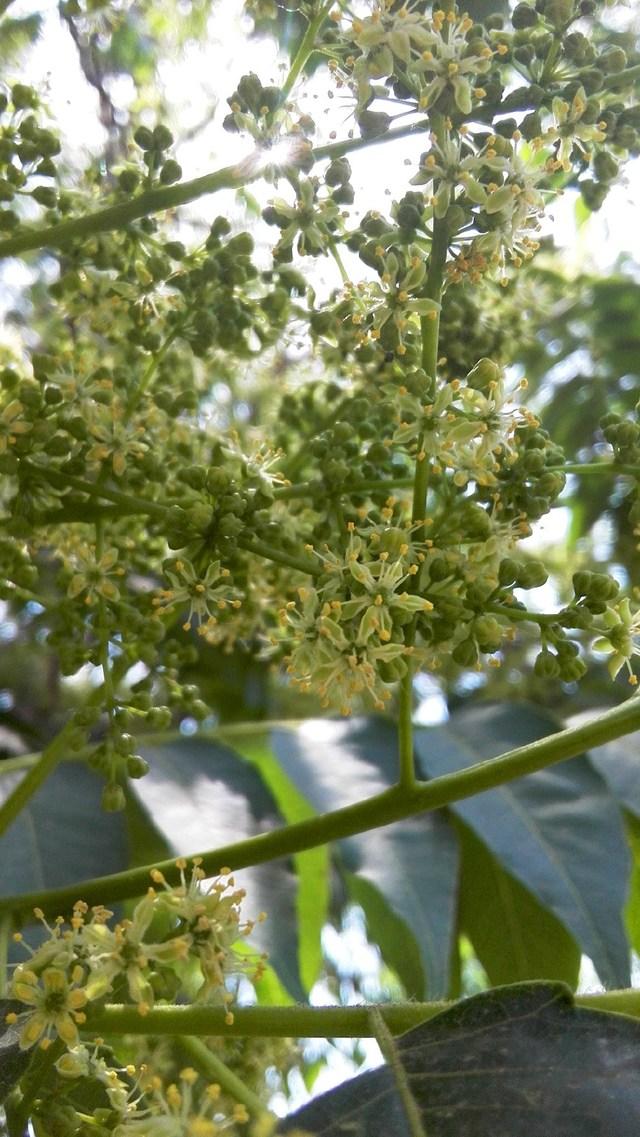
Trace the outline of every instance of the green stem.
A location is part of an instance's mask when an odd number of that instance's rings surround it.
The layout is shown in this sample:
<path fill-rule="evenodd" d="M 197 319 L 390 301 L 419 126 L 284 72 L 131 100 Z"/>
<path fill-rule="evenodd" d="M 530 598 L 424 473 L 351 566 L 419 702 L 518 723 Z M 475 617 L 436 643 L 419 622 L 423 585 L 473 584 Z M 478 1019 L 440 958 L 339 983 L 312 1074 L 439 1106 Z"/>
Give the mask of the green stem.
<path fill-rule="evenodd" d="M 30 1064 L 20 1083 L 22 1096 L 19 1102 L 11 1108 L 7 1107 L 7 1119 L 10 1137 L 24 1137 L 35 1102 L 44 1083 L 55 1062 L 66 1049 L 66 1044 L 58 1037 L 46 1050 L 39 1049 L 35 1050 Z"/>
<path fill-rule="evenodd" d="M 636 80 L 640 79 L 640 63 L 615 74 L 605 75 L 603 79 L 603 87 L 615 90 L 622 87 L 633 84 Z"/>
<path fill-rule="evenodd" d="M 148 364 L 138 386 L 132 392 L 129 398 L 127 406 L 127 412 L 129 416 L 135 411 L 148 388 L 153 378 L 156 373 L 160 363 L 171 345 L 182 331 L 182 325 L 173 328 L 160 347 L 154 354 Z"/>
<path fill-rule="evenodd" d="M 244 550 L 312 576 L 320 575 L 322 569 L 318 562 L 308 558 L 299 557 L 273 547 L 260 540 L 243 537 L 239 537 L 236 542 Z"/>
<path fill-rule="evenodd" d="M 169 507 L 145 498 L 141 498 L 97 483 L 88 481 L 50 468 L 45 468 L 23 459 L 21 465 L 31 473 L 40 476 L 52 485 L 64 489 L 74 489 L 86 494 L 91 498 L 101 498 L 123 507 L 130 512 L 138 513 L 149 516 L 157 516 L 165 520 L 169 511 Z"/>
<path fill-rule="evenodd" d="M 100 595 L 98 603 L 98 612 L 97 629 L 99 641 L 99 658 L 103 675 L 103 685 L 105 709 L 110 723 L 112 722 L 115 704 L 115 695 L 112 670 L 109 654 L 109 643 L 110 639 L 107 618 L 107 608 L 105 599 Z M 95 525 L 96 535 L 96 561 L 99 562 L 104 553 L 104 524 L 102 520 L 98 520 Z"/>
<path fill-rule="evenodd" d="M 310 56 L 314 52 L 316 38 L 319 31 L 333 5 L 334 0 L 329 0 L 320 7 L 316 15 L 309 24 L 292 62 L 286 79 L 281 89 L 281 100 L 284 104 Z"/>
<path fill-rule="evenodd" d="M 73 728 L 71 724 L 67 724 L 48 746 L 42 751 L 36 764 L 31 767 L 23 778 L 0 806 L 0 834 L 4 833 L 61 760 L 68 746 L 68 740 Z"/>
<path fill-rule="evenodd" d="M 439 305 L 434 318 L 422 317 L 421 322 L 422 346 L 422 365 L 428 377 L 429 389 L 424 396 L 429 400 L 435 398 L 439 335 L 439 306 L 442 298 L 443 282 L 448 246 L 447 228 L 444 221 L 435 219 L 433 230 L 433 239 L 430 254 L 424 296 Z M 415 770 L 413 752 L 413 661 L 410 655 L 407 660 L 407 670 L 400 683 L 398 713 L 399 783 L 403 788 L 411 788 L 415 782 Z M 418 439 L 416 464 L 413 489 L 412 521 L 416 526 L 416 539 L 420 539 L 424 532 L 430 465 L 423 451 L 424 437 L 421 433 Z M 406 641 L 407 647 L 413 647 L 416 631 L 415 618 L 407 630 Z M 434 114 L 434 130 L 442 132 L 441 115 Z"/>
<path fill-rule="evenodd" d="M 600 474 L 604 472 L 614 475 L 624 474 L 635 477 L 640 476 L 640 466 L 606 461 L 607 460 L 588 463 L 565 463 L 561 465 L 553 466 L 546 468 L 552 472 L 558 472 L 590 475 L 591 474 Z"/>
<path fill-rule="evenodd" d="M 89 1009 L 83 1032 L 110 1034 L 181 1035 L 186 1031 L 195 1036 L 286 1037 L 373 1037 L 375 1033 L 370 1006 L 333 1007 L 281 1006 L 256 1006 L 234 1009 L 234 1024 L 226 1025 L 224 1009 L 206 1005 L 174 1006 L 158 1006 L 142 1017 L 135 1006 L 114 1004 L 97 1009 Z M 425 1003 L 413 1002 L 382 1004 L 376 1008 L 388 1030 L 394 1035 L 400 1034 L 439 1014 L 456 1004 L 442 1001 Z M 640 1018 L 640 990 L 630 989 L 574 996 L 576 1006 L 589 1010 L 614 1012 Z"/>
<path fill-rule="evenodd" d="M 365 479 L 349 481 L 348 487 L 333 489 L 326 486 L 324 482 L 319 479 L 314 481 L 303 482 L 275 488 L 274 495 L 278 500 L 319 496 L 328 497 L 370 491 L 385 492 L 400 488 L 412 488 L 414 483 L 414 475 L 387 479 Z"/>
<path fill-rule="evenodd" d="M 391 1033 L 377 1005 L 371 1009 L 370 1014 L 373 1034 L 377 1041 L 383 1056 L 394 1078 L 395 1086 L 406 1120 L 410 1137 L 427 1137 L 422 1121 L 420 1110 L 411 1091 L 408 1076 L 401 1061 Z"/>
<path fill-rule="evenodd" d="M 407 659 L 407 671 L 400 684 L 398 696 L 398 784 L 404 791 L 411 791 L 416 784 L 416 778 L 413 743 L 413 669 L 411 655 Z M 413 640 L 413 629 L 411 637 Z"/>
<path fill-rule="evenodd" d="M 257 1119 L 266 1118 L 271 1119 L 273 1116 L 260 1099 L 230 1068 L 197 1037 L 189 1036 L 180 1036 L 177 1041 L 182 1050 L 186 1051 L 200 1072 L 208 1079 L 218 1084 L 234 1099 L 245 1106 L 251 1115 Z"/>
<path fill-rule="evenodd" d="M 172 209 L 223 189 L 239 188 L 257 179 L 263 168 L 249 156 L 247 160 L 234 166 L 226 167 L 190 181 L 171 186 L 158 186 L 135 197 L 98 211 L 45 227 L 23 227 L 19 233 L 0 241 L 0 257 L 13 256 L 28 251 L 46 247 L 59 248 L 78 238 L 121 229 L 133 221 L 167 209 Z"/>
<path fill-rule="evenodd" d="M 157 1006 L 142 1018 L 134 1005 L 108 1005 L 99 1009 L 88 1009 L 83 1031 L 102 1035 L 121 1034 L 182 1035 L 186 1030 L 191 1035 L 257 1037 L 369 1037 L 373 1035 L 370 1006 L 341 1007 L 273 1006 L 256 1006 L 234 1009 L 234 1023 L 226 1025 L 224 1009 L 207 1005 L 173 1006 Z M 380 1012 L 388 1028 L 395 1034 L 401 1033 L 444 1010 L 449 1004 L 443 1003 L 399 1003 L 380 1006 Z"/>
<path fill-rule="evenodd" d="M 13 920 L 8 912 L 0 918 L 0 998 L 5 998 L 7 993 L 8 983 L 8 962 L 9 946 L 13 925 Z"/>
<path fill-rule="evenodd" d="M 226 167 L 190 181 L 167 187 L 158 186 L 122 203 L 50 226 L 23 227 L 13 236 L 0 241 L 0 257 L 15 256 L 24 252 L 45 248 L 58 248 L 77 238 L 122 229 L 132 221 L 185 204 L 227 188 L 239 188 L 261 177 L 264 167 L 251 153 L 245 160 L 232 167 Z M 336 157 L 386 141 L 391 141 L 424 132 L 428 125 L 424 120 L 417 124 L 407 125 L 388 131 L 386 135 L 373 139 L 349 139 L 319 147 L 312 151 L 314 161 Z"/>
<path fill-rule="evenodd" d="M 403 139 L 415 135 L 424 135 L 429 129 L 429 123 L 427 119 L 421 121 L 390 128 L 385 134 L 372 137 L 360 137 L 333 142 L 316 148 L 312 151 L 313 159 L 317 161 L 327 158 L 333 159 L 374 146 Z"/>
<path fill-rule="evenodd" d="M 547 613 L 538 613 L 533 611 L 512 607 L 506 604 L 501 604 L 496 603 L 487 605 L 486 612 L 499 616 L 503 616 L 513 622 L 530 622 L 539 624 L 541 626 L 558 623 L 559 614 Z"/>
<path fill-rule="evenodd" d="M 331 241 L 329 244 L 329 250 L 334 261 L 337 267 L 344 285 L 348 285 L 350 279 L 343 262 L 335 241 Z"/>
<path fill-rule="evenodd" d="M 214 875 L 224 865 L 234 870 L 259 864 L 383 826 L 423 812 L 434 810 L 576 756 L 584 751 L 611 741 L 640 728 L 640 697 L 633 697 L 587 723 L 554 734 L 462 770 L 419 783 L 410 792 L 397 785 L 364 801 L 269 832 L 199 854 L 205 874 Z M 71 909 L 78 897 L 90 904 L 108 903 L 142 895 L 148 887 L 150 869 L 158 866 L 168 880 L 178 882 L 175 860 L 169 859 L 156 865 L 130 869 L 113 875 L 96 878 L 59 889 L 0 899 L 0 912 L 11 911 L 18 915 L 29 914 L 35 905 L 54 915 Z"/>
<path fill-rule="evenodd" d="M 31 471 L 38 474 L 55 486 L 76 489 L 93 498 L 104 498 L 122 507 L 129 513 L 138 513 L 166 520 L 170 507 L 107 487 L 56 471 L 43 469 L 28 462 L 23 463 Z M 238 545 L 245 550 L 310 575 L 319 575 L 321 570 L 318 564 L 311 558 L 298 557 L 273 547 L 266 542 L 246 537 L 238 537 Z"/>
<path fill-rule="evenodd" d="M 93 502 L 85 504 L 70 504 L 47 513 L 40 513 L 30 518 L 30 524 L 34 529 L 42 527 L 71 524 L 94 524 L 98 518 L 106 521 L 117 520 L 125 516 L 134 516 L 140 514 L 140 509 L 133 506 L 126 507 L 122 505 L 118 508 L 111 506 L 98 506 Z"/>

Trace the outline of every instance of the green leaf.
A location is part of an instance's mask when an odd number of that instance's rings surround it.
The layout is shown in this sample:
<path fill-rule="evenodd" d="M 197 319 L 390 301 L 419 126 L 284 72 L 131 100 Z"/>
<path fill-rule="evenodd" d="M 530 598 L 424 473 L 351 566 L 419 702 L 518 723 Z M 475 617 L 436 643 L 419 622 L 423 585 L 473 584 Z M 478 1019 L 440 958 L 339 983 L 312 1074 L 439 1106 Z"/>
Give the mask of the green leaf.
<path fill-rule="evenodd" d="M 590 762 L 606 782 L 615 798 L 639 819 L 640 817 L 640 765 L 638 759 L 640 735 L 637 731 L 602 746 L 589 754 Z"/>
<path fill-rule="evenodd" d="M 387 928 L 394 933 L 379 944 L 386 960 L 402 965 L 399 976 L 410 994 L 420 998 L 427 986 L 431 998 L 443 997 L 448 991 L 458 864 L 456 836 L 442 814 L 431 813 L 339 842 L 340 851 L 346 869 L 368 883 L 370 888 L 360 890 L 360 899 L 370 920 L 380 931 Z M 393 724 L 382 718 L 371 717 L 354 720 L 310 720 L 297 729 L 275 730 L 273 747 L 285 772 L 318 813 L 333 810 L 381 792 L 396 781 L 398 765 L 396 732 Z M 398 951 L 398 919 L 406 926 L 405 936 L 414 935 L 424 975 L 416 975 L 414 944 L 409 940 L 405 958 Z M 389 915 L 382 918 L 381 903 L 388 905 Z"/>
<path fill-rule="evenodd" d="M 33 13 L 27 16 L 17 18 L 7 17 L 0 22 L 0 59 L 4 63 L 12 61 L 39 38 L 42 28 L 43 18 L 41 14 Z"/>
<path fill-rule="evenodd" d="M 317 980 L 322 963 L 321 934 L 327 919 L 330 894 L 330 857 L 326 845 L 293 855 L 298 881 L 296 900 L 299 974 L 304 988 L 308 992 Z M 290 824 L 312 817 L 315 812 L 281 768 L 265 736 L 252 733 L 244 735 L 233 732 L 233 744 L 239 753 L 254 765 L 273 796 L 285 821 Z"/>
<path fill-rule="evenodd" d="M 593 962 L 605 986 L 625 986 L 629 983 L 629 953 L 622 917 L 630 865 L 619 812 L 603 782 L 584 755 L 452 805 L 452 810 L 475 832 L 503 866 L 558 918 Z M 417 730 L 415 744 L 423 774 L 432 777 L 462 769 L 551 733 L 558 727 L 553 717 L 526 704 L 478 705 L 457 712 L 445 726 Z"/>
<path fill-rule="evenodd" d="M 640 1129 L 640 1082 L 637 1075 L 640 1024 L 624 1016 L 575 1008 L 570 991 L 563 984 L 523 984 L 483 993 L 460 1003 L 399 1038 L 395 1045 L 395 1071 L 387 1066 L 354 1079 L 305 1106 L 280 1124 L 279 1135 L 301 1130 L 322 1137 L 412 1137 L 398 1088 L 400 1079 L 418 1110 L 425 1136 L 440 1137 L 636 1137 Z"/>
<path fill-rule="evenodd" d="M 107 813 L 101 809 L 101 798 L 104 782 L 81 762 L 73 761 L 59 765 L 0 839 L 0 894 L 7 896 L 62 887 L 100 875 L 121 871 L 128 866 L 128 850 L 124 818 L 121 814 Z M 23 775 L 16 772 L 4 774 L 0 763 L 0 801 L 4 800 Z M 81 899 L 81 886 L 77 895 Z"/>
<path fill-rule="evenodd" d="M 0 999 L 0 1104 L 4 1102 L 10 1092 L 22 1076 L 31 1061 L 31 1053 L 20 1050 L 18 1042 L 20 1031 L 19 1026 L 7 1024 L 4 1017 L 11 1012 L 18 1013 L 24 1009 L 24 1004 L 11 1000 Z"/>
<path fill-rule="evenodd" d="M 273 797 L 252 765 L 232 750 L 216 741 L 197 737 L 144 747 L 142 752 L 152 767 L 144 778 L 132 783 L 132 788 L 151 822 L 176 856 L 186 856 L 258 834 L 282 825 L 282 820 Z M 289 861 L 281 859 L 235 873 L 236 881 L 248 891 L 243 911 L 250 919 L 265 910 L 268 919 L 255 927 L 249 943 L 258 950 L 267 952 L 282 981 L 295 998 L 305 999 L 298 972 L 298 954 L 295 910 L 297 881 Z"/>
<path fill-rule="evenodd" d="M 458 822 L 462 861 L 459 907 L 460 928 L 468 937 L 493 986 L 535 979 L 551 979 L 563 981 L 575 989 L 580 968 L 581 952 L 575 941 L 553 914 L 540 904 L 528 889 L 501 867 L 496 859 L 470 829 Z"/>
<path fill-rule="evenodd" d="M 626 830 L 632 854 L 632 868 L 629 892 L 625 915 L 630 942 L 636 953 L 640 953 L 640 822 L 633 814 L 626 814 Z"/>
<path fill-rule="evenodd" d="M 419 947 L 415 937 L 408 928 L 406 922 L 397 915 L 380 890 L 362 875 L 345 871 L 344 875 L 349 894 L 352 900 L 360 906 L 366 914 L 367 930 L 370 939 L 380 947 L 387 965 L 395 971 L 400 978 L 407 992 L 412 994 L 424 990 L 424 971 Z"/>

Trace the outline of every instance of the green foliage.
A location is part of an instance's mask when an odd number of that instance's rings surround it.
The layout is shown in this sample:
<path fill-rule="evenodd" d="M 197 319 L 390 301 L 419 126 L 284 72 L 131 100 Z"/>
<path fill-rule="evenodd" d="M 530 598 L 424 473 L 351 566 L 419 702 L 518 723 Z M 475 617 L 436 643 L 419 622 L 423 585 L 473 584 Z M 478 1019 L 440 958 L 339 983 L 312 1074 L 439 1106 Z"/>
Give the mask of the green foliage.
<path fill-rule="evenodd" d="M 354 1132 L 374 1137 L 388 1133 L 411 1137 L 418 1131 L 409 1125 L 402 1089 L 406 1090 L 417 1107 L 424 1133 L 438 1137 L 489 1137 L 499 1129 L 515 1137 L 547 1137 L 550 1125 L 564 1137 L 579 1137 L 587 1129 L 596 1136 L 611 1131 L 623 1137 L 633 1137 L 640 1116 L 630 1065 L 638 1044 L 639 1028 L 635 1022 L 573 1007 L 569 991 L 561 985 L 536 984 L 510 987 L 476 996 L 397 1039 L 393 1068 L 368 1073 L 303 1108 L 277 1130 L 282 1133 L 306 1132 L 338 1137 L 347 1121 Z M 482 1070 L 482 1089 L 474 1085 L 477 1070 Z"/>

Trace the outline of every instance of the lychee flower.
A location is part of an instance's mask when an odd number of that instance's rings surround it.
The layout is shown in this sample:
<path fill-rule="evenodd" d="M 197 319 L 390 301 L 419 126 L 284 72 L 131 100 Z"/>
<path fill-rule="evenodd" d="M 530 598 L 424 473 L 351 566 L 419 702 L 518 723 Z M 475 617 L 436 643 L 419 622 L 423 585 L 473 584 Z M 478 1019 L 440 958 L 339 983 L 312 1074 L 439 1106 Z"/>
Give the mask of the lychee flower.
<path fill-rule="evenodd" d="M 556 158 L 550 160 L 550 169 L 562 168 L 565 172 L 571 169 L 571 153 L 575 145 L 587 158 L 590 150 L 583 143 L 604 141 L 605 134 L 600 125 L 584 122 L 582 117 L 587 107 L 587 98 L 584 88 L 580 86 L 570 103 L 558 97 L 552 99 L 552 110 L 554 118 L 554 126 L 550 127 L 539 141 L 538 146 L 545 145 L 551 141 L 558 141 Z"/>
<path fill-rule="evenodd" d="M 197 1093 L 198 1073 L 190 1067 L 180 1071 L 179 1083 L 173 1083 L 165 1087 L 158 1077 L 152 1077 L 147 1085 L 143 1085 L 144 1101 L 114 1129 L 114 1137 L 213 1137 L 249 1120 L 248 1114 L 244 1105 L 235 1105 L 232 1118 L 220 1119 L 219 1106 L 220 1088 L 217 1084 L 207 1085 L 201 1093 Z"/>
<path fill-rule="evenodd" d="M 608 669 L 611 678 L 615 679 L 621 669 L 626 666 L 629 674 L 629 682 L 635 686 L 638 681 L 632 670 L 630 661 L 632 656 L 640 654 L 640 612 L 632 612 L 629 599 L 625 597 L 614 606 L 608 606 L 604 614 L 599 618 L 601 634 L 592 644 L 593 650 L 609 654 Z"/>
<path fill-rule="evenodd" d="M 231 971 L 243 968 L 247 964 L 233 950 L 233 946 L 240 938 L 248 935 L 255 925 L 250 921 L 241 922 L 240 906 L 245 894 L 243 889 L 233 889 L 233 877 L 225 870 L 205 887 L 205 874 L 199 858 L 194 858 L 191 876 L 188 882 L 185 875 L 186 861 L 178 860 L 181 882 L 177 887 L 170 888 L 160 870 L 151 870 L 152 881 L 164 887 L 158 898 L 158 904 L 172 915 L 178 922 L 178 927 L 189 946 L 189 953 L 198 957 L 204 980 L 197 997 L 201 1000 L 215 998 L 227 1005 L 232 999 L 225 986 L 226 977 Z M 262 969 L 259 961 L 257 971 Z"/>
<path fill-rule="evenodd" d="M 419 102 L 420 109 L 430 108 L 449 87 L 452 92 L 456 106 L 461 113 L 466 115 L 472 112 L 474 88 L 471 83 L 474 77 L 485 73 L 490 69 L 493 52 L 488 44 L 478 45 L 478 50 L 470 53 L 467 35 L 474 22 L 467 16 L 456 17 L 453 13 L 436 10 L 433 15 L 429 40 L 417 61 L 412 62 L 411 74 L 419 73 L 424 83 Z"/>
<path fill-rule="evenodd" d="M 83 946 L 91 972 L 86 985 L 88 997 L 93 1000 L 110 991 L 114 980 L 121 976 L 126 979 L 129 995 L 143 1014 L 153 1006 L 154 998 L 149 976 L 149 964 L 153 962 L 160 964 L 172 963 L 187 956 L 190 945 L 185 937 L 175 936 L 162 943 L 146 943 L 144 938 L 156 911 L 156 894 L 151 888 L 148 893 L 136 906 L 131 920 L 125 920 L 111 928 L 103 919 L 95 919 L 83 926 L 82 933 Z"/>
<path fill-rule="evenodd" d="M 239 592 L 230 583 L 230 573 L 228 569 L 221 568 L 219 560 L 212 561 L 208 566 L 204 575 L 198 573 L 192 563 L 185 559 L 173 559 L 166 564 L 165 573 L 172 587 L 160 591 L 153 601 L 154 606 L 161 612 L 170 612 L 177 606 L 189 604 L 189 609 L 186 621 L 182 625 L 184 630 L 189 631 L 195 618 L 198 623 L 214 618 L 214 611 L 222 611 L 228 607 L 239 608 L 241 603 Z"/>
<path fill-rule="evenodd" d="M 32 424 L 24 419 L 23 415 L 24 407 L 18 400 L 13 400 L 0 412 L 0 454 L 5 451 L 16 442 L 16 436 L 32 430 Z"/>
<path fill-rule="evenodd" d="M 74 553 L 72 565 L 74 571 L 67 589 L 67 594 L 72 600 L 82 595 L 86 605 L 92 605 L 98 602 L 100 598 L 112 601 L 119 600 L 119 590 L 113 578 L 124 575 L 124 570 L 118 565 L 119 553 L 116 549 L 107 550 L 97 559 L 95 550 L 87 546 Z"/>
<path fill-rule="evenodd" d="M 22 1025 L 19 1043 L 20 1049 L 28 1049 L 37 1043 L 47 1046 L 53 1037 L 58 1036 L 70 1047 L 78 1046 L 79 1040 L 77 1024 L 85 1021 L 82 1009 L 87 1003 L 88 997 L 85 989 L 81 985 L 84 973 L 81 965 L 75 965 L 69 978 L 65 970 L 55 967 L 46 967 L 39 977 L 33 970 L 19 966 L 14 973 L 10 988 L 10 997 L 30 1006 L 32 1010 L 7 1016 L 7 1020 Z"/>

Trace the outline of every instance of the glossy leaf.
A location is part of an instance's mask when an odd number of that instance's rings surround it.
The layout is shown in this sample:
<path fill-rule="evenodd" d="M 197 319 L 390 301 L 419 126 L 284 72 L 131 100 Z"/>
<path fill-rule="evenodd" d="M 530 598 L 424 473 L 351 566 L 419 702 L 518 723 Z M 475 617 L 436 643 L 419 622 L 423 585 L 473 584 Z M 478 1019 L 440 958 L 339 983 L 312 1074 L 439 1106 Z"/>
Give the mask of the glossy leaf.
<path fill-rule="evenodd" d="M 503 869 L 487 848 L 470 829 L 458 822 L 458 832 L 461 845 L 462 865 L 459 904 L 460 929 L 467 935 L 492 985 L 537 979 L 551 979 L 565 981 L 573 989 L 577 985 L 581 956 L 579 947 L 560 922 L 514 877 Z"/>
<path fill-rule="evenodd" d="M 104 781 L 80 762 L 65 762 L 57 767 L 0 839 L 0 893 L 6 896 L 61 887 L 96 876 L 123 870 L 128 866 L 128 845 L 123 815 L 103 812 L 100 804 Z M 0 764 L 0 800 L 4 800 L 23 775 L 16 772 L 4 774 Z"/>
<path fill-rule="evenodd" d="M 589 755 L 591 762 L 606 782 L 615 798 L 640 819 L 640 734 L 635 732 L 604 745 L 592 751 Z"/>
<path fill-rule="evenodd" d="M 267 831 L 283 824 L 273 797 L 254 768 L 231 749 L 214 741 L 196 737 L 147 747 L 142 750 L 151 767 L 148 775 L 132 784 L 134 793 L 173 854 L 185 856 Z M 296 877 L 288 861 L 280 860 L 237 872 L 234 879 L 248 892 L 243 911 L 251 919 L 264 910 L 269 918 L 254 929 L 250 942 L 258 951 L 266 951 L 288 990 L 296 998 L 305 998 L 298 972 L 296 923 L 295 917 Z"/>
<path fill-rule="evenodd" d="M 298 934 L 299 972 L 304 989 L 308 992 L 317 980 L 322 963 L 321 934 L 328 917 L 331 866 L 328 847 L 320 846 L 293 855 L 297 875 L 296 910 Z M 279 765 L 265 736 L 253 733 L 244 735 L 233 732 L 233 742 L 235 749 L 255 765 L 268 788 L 271 792 L 286 823 L 291 824 L 304 820 L 314 815 L 314 811 Z"/>
<path fill-rule="evenodd" d="M 626 829 L 632 856 L 632 871 L 628 898 L 625 915 L 627 928 L 630 942 L 635 952 L 640 954 L 640 821 L 633 814 L 628 814 L 626 818 Z"/>
<path fill-rule="evenodd" d="M 4 1017 L 9 1013 L 24 1010 L 24 1005 L 12 1000 L 0 999 L 0 1104 L 5 1101 L 7 1096 L 22 1076 L 31 1060 L 31 1053 L 20 1050 L 18 1041 L 20 1030 L 18 1026 L 7 1024 Z"/>
<path fill-rule="evenodd" d="M 640 1081 L 637 1076 L 640 1024 L 626 1017 L 576 1008 L 569 991 L 563 984 L 527 984 L 495 989 L 464 1001 L 399 1038 L 395 1046 L 399 1074 L 386 1067 L 357 1077 L 299 1110 L 280 1126 L 280 1135 L 300 1130 L 322 1137 L 411 1137 L 397 1080 L 401 1076 L 419 1112 L 425 1135 L 432 1137 L 608 1137 L 636 1137 L 640 1129 Z"/>
<path fill-rule="evenodd" d="M 476 833 L 500 863 L 560 920 L 593 962 L 605 986 L 626 986 L 629 981 L 629 956 L 622 916 L 628 886 L 629 858 L 619 811 L 602 780 L 583 755 L 477 796 L 451 804 L 452 810 Z M 416 750 L 423 774 L 430 777 L 458 770 L 541 737 L 558 728 L 555 720 L 536 708 L 517 704 L 495 705 L 480 705 L 456 713 L 444 727 L 424 728 L 416 732 Z"/>
<path fill-rule="evenodd" d="M 340 851 L 346 870 L 368 884 L 369 888 L 355 889 L 354 895 L 381 934 L 386 928 L 391 934 L 378 942 L 385 958 L 396 967 L 409 994 L 421 997 L 425 989 L 431 998 L 443 997 L 448 992 L 450 959 L 454 929 L 454 912 L 458 862 L 456 838 L 442 814 L 431 813 L 339 842 Z M 275 730 L 272 745 L 286 774 L 318 812 L 333 810 L 376 794 L 391 785 L 397 778 L 397 740 L 394 726 L 382 718 L 352 720 L 310 720 L 297 729 Z M 398 951 L 398 935 L 401 928 L 416 941 L 408 939 L 406 952 Z M 420 959 L 424 975 L 419 975 L 415 959 Z"/>

